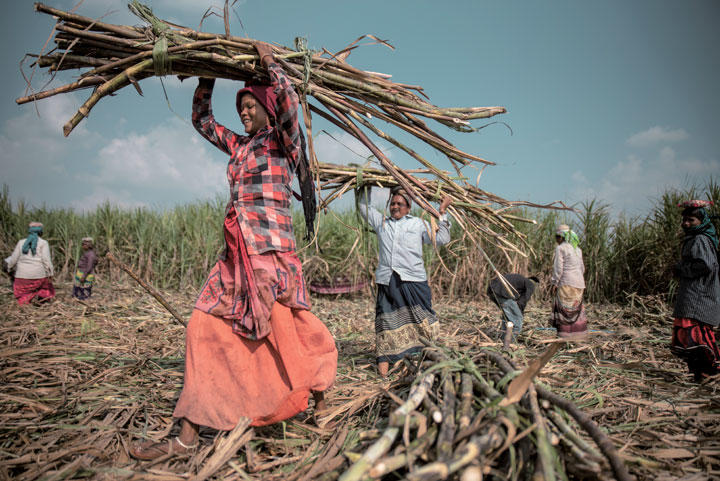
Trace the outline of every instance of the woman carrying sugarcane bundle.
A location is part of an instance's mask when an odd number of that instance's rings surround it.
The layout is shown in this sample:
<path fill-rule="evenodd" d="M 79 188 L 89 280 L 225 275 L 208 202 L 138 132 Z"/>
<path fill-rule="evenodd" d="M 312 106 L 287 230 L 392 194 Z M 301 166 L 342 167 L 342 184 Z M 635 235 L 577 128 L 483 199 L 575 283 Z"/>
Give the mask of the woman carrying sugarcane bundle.
<path fill-rule="evenodd" d="M 563 224 L 557 227 L 555 237 L 557 245 L 554 252 L 553 271 L 551 281 L 552 285 L 553 305 L 551 316 L 551 325 L 557 329 L 558 336 L 565 338 L 580 337 L 587 334 L 587 320 L 583 300 L 583 295 L 585 287 L 584 274 L 584 264 L 578 236 L 569 226 Z"/>
<path fill-rule="evenodd" d="M 55 297 L 55 291 L 52 280 L 54 273 L 50 249 L 48 242 L 41 238 L 43 231 L 43 224 L 39 222 L 30 222 L 27 237 L 18 241 L 12 254 L 3 261 L 4 269 L 13 275 L 14 279 L 13 286 L 14 295 L 19 304 L 27 304 L 36 298 L 41 301 L 46 301 Z"/>
<path fill-rule="evenodd" d="M 311 313 L 300 261 L 296 255 L 290 208 L 291 182 L 296 168 L 302 168 L 301 135 L 297 117 L 298 97 L 267 44 L 257 43 L 256 50 L 270 78 L 270 85 L 247 85 L 237 93 L 236 105 L 247 136 L 240 136 L 215 121 L 210 102 L 214 81 L 201 78 L 193 99 L 193 124 L 204 137 L 231 157 L 227 169 L 231 195 L 224 222 L 225 252 L 211 271 L 201 291 L 187 329 L 184 387 L 173 414 L 182 425 L 179 436 L 160 443 L 146 443 L 134 449 L 132 454 L 139 459 L 153 459 L 168 453 L 187 451 L 197 445 L 199 424 L 220 430 L 232 430 L 242 417 L 250 418 L 254 426 L 271 424 L 291 417 L 307 408 L 309 395 L 313 392 L 316 413 L 326 407 L 323 392 L 334 383 L 337 364 L 337 352 L 333 338 L 325 325 Z"/>
<path fill-rule="evenodd" d="M 674 320 L 671 347 L 672 352 L 686 361 L 689 370 L 699 383 L 705 376 L 718 374 L 720 370 L 720 351 L 717 345 L 714 330 L 720 323 L 720 286 L 718 256 L 718 235 L 706 209 L 712 202 L 697 200 L 691 200 L 678 205 L 683 208 L 681 226 L 685 234 L 682 246 L 680 262 L 675 265 L 673 271 L 679 282 L 673 313 Z"/>
<path fill-rule="evenodd" d="M 376 343 L 376 357 L 379 372 L 383 377 L 387 375 L 390 364 L 423 349 L 420 337 L 432 339 L 436 336 L 438 328 L 437 317 L 432 308 L 431 293 L 422 257 L 423 244 L 443 245 L 450 241 L 450 223 L 445 212 L 451 201 L 451 197 L 444 197 L 439 208 L 440 217 L 437 232 L 433 232 L 429 223 L 410 214 L 411 198 L 403 188 L 396 187 L 391 190 L 388 202 L 390 216 L 386 216 L 371 206 L 368 198 L 371 189 L 356 190 L 357 207 L 362 217 L 376 232 L 378 239 L 379 261 L 376 273 L 377 294 L 375 323 Z"/>

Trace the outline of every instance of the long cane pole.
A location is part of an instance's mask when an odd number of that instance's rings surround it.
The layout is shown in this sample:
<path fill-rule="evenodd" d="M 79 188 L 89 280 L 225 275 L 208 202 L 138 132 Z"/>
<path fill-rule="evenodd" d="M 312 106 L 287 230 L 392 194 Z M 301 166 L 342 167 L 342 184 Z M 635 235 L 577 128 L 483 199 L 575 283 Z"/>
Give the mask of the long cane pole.
<path fill-rule="evenodd" d="M 110 252 L 108 252 L 105 257 L 118 267 L 124 271 L 160 303 L 175 319 L 179 323 L 185 327 L 187 327 L 187 323 L 179 314 L 162 296 L 156 289 L 140 278 L 137 274 L 133 272 L 131 268 L 120 261 Z"/>

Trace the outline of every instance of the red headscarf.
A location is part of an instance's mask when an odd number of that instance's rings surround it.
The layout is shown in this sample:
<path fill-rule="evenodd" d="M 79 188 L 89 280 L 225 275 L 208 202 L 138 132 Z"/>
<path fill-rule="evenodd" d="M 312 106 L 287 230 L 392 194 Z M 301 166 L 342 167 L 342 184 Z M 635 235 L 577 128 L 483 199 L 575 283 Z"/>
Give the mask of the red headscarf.
<path fill-rule="evenodd" d="M 306 144 L 304 136 L 300 130 L 300 140 L 301 144 L 300 155 L 297 164 L 290 168 L 297 171 L 300 188 L 302 196 L 295 195 L 298 199 L 302 199 L 304 213 L 306 221 L 306 240 L 310 240 L 314 231 L 314 222 L 316 210 L 316 206 L 315 189 L 306 151 Z M 259 85 L 247 82 L 245 87 L 237 92 L 236 101 L 236 107 L 239 115 L 241 110 L 241 98 L 246 93 L 252 94 L 254 98 L 263 105 L 269 117 L 276 121 L 277 115 L 276 109 L 277 103 L 277 96 L 272 86 L 266 85 Z"/>
<path fill-rule="evenodd" d="M 239 115 L 241 110 L 241 99 L 244 94 L 249 93 L 264 107 L 269 117 L 275 119 L 277 115 L 276 114 L 277 96 L 274 91 L 274 87 L 267 85 L 248 85 L 246 82 L 246 86 L 238 91 L 236 98 L 236 107 Z"/>

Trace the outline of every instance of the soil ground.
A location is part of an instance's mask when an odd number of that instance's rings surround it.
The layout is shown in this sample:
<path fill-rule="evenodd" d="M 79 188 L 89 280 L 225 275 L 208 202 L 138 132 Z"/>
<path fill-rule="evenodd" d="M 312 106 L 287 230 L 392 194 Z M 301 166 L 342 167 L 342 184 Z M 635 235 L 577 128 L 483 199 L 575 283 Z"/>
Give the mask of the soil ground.
<path fill-rule="evenodd" d="M 0 300 L 0 479 L 138 479 L 185 480 L 202 465 L 219 433 L 202 429 L 202 447 L 192 455 L 143 464 L 128 458 L 128 444 L 140 438 L 160 439 L 178 430 L 170 416 L 183 382 L 184 331 L 156 301 L 139 288 L 131 285 L 112 290 L 99 284 L 89 302 L 77 302 L 70 297 L 71 285 L 58 285 L 58 297 L 50 304 L 17 306 L 6 281 L 2 281 Z M 668 347 L 672 323 L 667 307 L 656 299 L 631 297 L 627 307 L 588 305 L 588 317 L 593 335 L 585 342 L 566 345 L 543 370 L 538 379 L 559 394 L 574 401 L 607 432 L 637 479 L 672 480 L 720 479 L 720 380 L 714 379 L 694 384 L 684 364 L 670 354 Z M 350 299 L 314 297 L 313 312 L 328 325 L 339 346 L 339 366 L 336 386 L 327 394 L 330 407 L 353 430 L 355 443 L 377 435 L 379 405 L 395 374 L 385 381 L 376 375 L 373 354 L 374 303 L 368 295 Z M 320 451 L 334 433 L 333 429 L 316 427 L 310 409 L 287 422 L 255 430 L 251 460 L 240 452 L 215 474 L 215 479 L 292 479 L 294 470 Z M 434 302 L 442 327 L 441 343 L 460 349 L 467 345 L 500 346 L 496 338 L 498 309 L 484 301 L 441 299 Z M 556 333 L 547 327 L 549 307 L 532 302 L 528 308 L 523 333 L 511 354 L 519 366 L 523 366 L 545 349 Z M 166 293 L 167 299 L 188 319 L 196 292 Z M 352 412 L 347 406 L 362 397 L 364 408 Z"/>

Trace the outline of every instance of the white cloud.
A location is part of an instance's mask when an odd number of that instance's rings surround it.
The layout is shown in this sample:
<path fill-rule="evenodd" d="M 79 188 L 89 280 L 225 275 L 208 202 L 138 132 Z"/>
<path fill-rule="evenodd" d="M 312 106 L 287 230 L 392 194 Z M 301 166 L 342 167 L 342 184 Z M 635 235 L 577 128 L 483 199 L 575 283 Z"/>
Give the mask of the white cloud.
<path fill-rule="evenodd" d="M 136 199 L 134 195 L 129 190 L 109 191 L 95 188 L 91 193 L 81 198 L 71 202 L 72 208 L 78 211 L 90 211 L 99 205 L 106 203 L 123 208 L 149 207 L 147 203 Z"/>
<path fill-rule="evenodd" d="M 141 134 L 133 133 L 114 138 L 89 129 L 93 124 L 81 123 L 68 139 L 63 137 L 62 126 L 77 108 L 77 103 L 70 93 L 38 102 L 39 118 L 33 105 L 20 106 L 18 115 L 6 121 L 0 133 L 0 170 L 3 184 L 8 184 L 13 200 L 23 199 L 32 205 L 71 206 L 77 208 L 90 209 L 105 201 L 128 207 L 145 205 L 162 207 L 214 196 L 227 190 L 224 161 L 228 158 L 199 136 L 188 123 L 173 117 Z"/>
<path fill-rule="evenodd" d="M 572 178 L 575 183 L 575 188 L 570 195 L 576 202 L 595 198 L 609 204 L 616 213 L 624 210 L 631 214 L 640 214 L 648 211 L 651 203 L 660 193 L 669 188 L 683 188 L 688 181 L 702 183 L 708 176 L 720 173 L 720 160 L 716 159 L 703 160 L 678 156 L 675 150 L 666 146 L 653 158 L 644 158 L 631 154 L 624 160 L 617 163 L 597 182 L 591 184 L 582 172 L 573 173 Z"/>
<path fill-rule="evenodd" d="M 627 144 L 634 147 L 645 147 L 652 146 L 664 143 L 676 142 L 684 140 L 689 137 L 688 133 L 683 129 L 678 129 L 672 130 L 666 127 L 655 126 L 644 131 L 631 135 L 626 141 Z"/>
<path fill-rule="evenodd" d="M 98 166 L 98 171 L 90 176 L 91 182 L 103 191 L 119 191 L 120 186 L 130 191 L 144 192 L 143 198 L 158 198 L 153 193 L 168 197 L 164 203 L 169 203 L 201 197 L 209 197 L 226 189 L 225 165 L 213 160 L 209 150 L 211 146 L 188 125 L 178 119 L 173 118 L 167 122 L 157 126 L 142 134 L 132 133 L 126 136 L 113 139 L 100 151 L 94 163 Z"/>
<path fill-rule="evenodd" d="M 33 103 L 22 104 L 18 108 L 20 115 L 6 124 L 6 131 L 14 135 L 19 130 L 25 131 L 24 137 L 31 132 L 25 130 L 29 127 L 35 131 L 38 137 L 43 138 L 48 136 L 54 138 L 62 138 L 63 127 L 75 113 L 81 105 L 73 93 L 53 96 Z M 84 121 L 75 127 L 71 134 L 74 138 L 88 134 Z"/>
<path fill-rule="evenodd" d="M 71 153 L 72 146 L 83 145 L 93 140 L 83 124 L 79 125 L 73 133 L 73 142 L 62 135 L 62 126 L 78 108 L 71 93 L 48 98 L 33 104 L 29 104 L 18 107 L 19 114 L 6 121 L 0 134 L 0 171 L 2 171 L 2 182 L 8 184 L 11 190 L 11 194 L 20 192 L 27 196 L 28 202 L 39 198 L 46 194 L 47 189 L 57 188 L 67 175 L 68 166 L 72 164 Z"/>
<path fill-rule="evenodd" d="M 586 177 L 582 172 L 578 171 L 577 171 L 573 173 L 571 177 L 573 182 L 576 183 L 584 184 L 588 183 L 588 181 Z"/>

